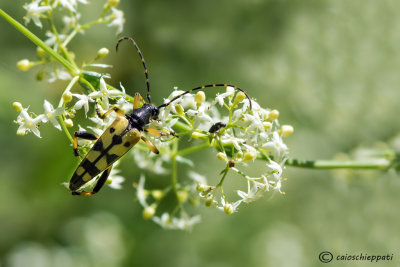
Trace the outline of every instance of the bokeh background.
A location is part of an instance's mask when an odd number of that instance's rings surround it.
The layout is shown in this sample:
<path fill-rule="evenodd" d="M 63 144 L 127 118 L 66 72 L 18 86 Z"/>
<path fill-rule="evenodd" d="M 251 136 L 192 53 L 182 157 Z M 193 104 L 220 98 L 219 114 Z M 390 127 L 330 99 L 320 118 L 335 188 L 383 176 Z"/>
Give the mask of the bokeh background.
<path fill-rule="evenodd" d="M 37 111 L 42 111 L 43 98 L 55 103 L 66 84 L 62 82 L 50 84 L 35 81 L 35 71 L 21 72 L 14 65 L 22 58 L 35 59 L 35 46 L 1 18 L 0 23 L 0 165 L 0 266 L 206 266 L 217 267 L 240 266 L 323 266 L 317 257 L 321 251 L 330 251 L 334 254 L 394 254 L 391 262 L 371 263 L 371 266 L 399 266 L 400 262 L 400 182 L 397 173 L 373 171 L 330 171 L 287 168 L 284 175 L 289 180 L 283 185 L 287 195 L 271 194 L 247 206 L 242 206 L 238 213 L 228 216 L 214 209 L 200 208 L 203 221 L 190 232 L 166 231 L 151 222 L 142 219 L 140 207 L 135 198 L 131 183 L 138 180 L 137 169 L 129 157 L 122 164 L 123 175 L 128 178 L 122 191 L 106 189 L 93 198 L 73 197 L 59 184 L 68 180 L 77 163 L 64 135 L 47 126 L 41 128 L 42 140 L 30 135 L 21 138 L 16 135 L 17 126 L 13 122 L 18 114 L 11 107 L 12 101 L 19 101 Z M 327 1 L 307 0 L 298 1 L 270 0 L 171 1 L 154 0 L 150 1 L 121 1 L 120 7 L 125 13 L 126 23 L 122 35 L 134 36 L 142 50 L 150 71 L 153 101 L 160 104 L 175 86 L 185 89 L 212 82 L 226 82 L 239 85 L 266 107 L 280 110 L 280 123 L 294 125 L 295 133 L 286 139 L 291 157 L 301 159 L 330 159 L 341 153 L 350 153 L 359 146 L 373 147 L 378 141 L 388 144 L 399 133 L 400 65 L 400 3 L 396 1 L 348 0 Z M 70 43 L 78 62 L 90 59 L 100 47 L 108 47 L 111 52 L 104 62 L 115 65 L 111 73 L 116 86 L 121 80 L 130 93 L 145 90 L 142 68 L 134 50 L 115 55 L 113 50 L 117 37 L 114 29 L 96 26 Z M 208 177 L 214 177 L 222 167 L 219 162 L 201 154 L 195 156 L 197 171 Z M 1 1 L 1 8 L 21 22 L 24 15 L 23 1 Z M 104 1 L 92 1 L 90 7 L 82 6 L 83 21 L 98 14 Z M 366 266 L 366 262 L 335 262 L 329 263 L 336 266 Z M 43 37 L 37 27 L 30 23 L 29 28 Z"/>

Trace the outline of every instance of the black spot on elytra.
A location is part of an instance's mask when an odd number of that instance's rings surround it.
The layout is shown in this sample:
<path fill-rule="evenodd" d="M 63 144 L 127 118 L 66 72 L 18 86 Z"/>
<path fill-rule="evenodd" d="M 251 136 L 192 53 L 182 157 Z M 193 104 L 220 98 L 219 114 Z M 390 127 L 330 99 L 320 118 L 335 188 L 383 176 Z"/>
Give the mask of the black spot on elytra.
<path fill-rule="evenodd" d="M 106 154 L 106 160 L 108 165 L 112 164 L 112 163 L 118 158 L 120 157 L 114 154 Z"/>
<path fill-rule="evenodd" d="M 93 177 L 97 175 L 100 171 L 97 167 L 88 160 L 86 159 L 85 158 L 81 164 L 81 165 L 85 170 L 85 172 L 81 175 L 83 176 L 86 172 L 90 174 Z"/>
<path fill-rule="evenodd" d="M 102 151 L 103 149 L 103 142 L 100 140 L 98 140 L 93 147 L 93 150 L 96 151 Z"/>
<path fill-rule="evenodd" d="M 118 135 L 114 135 L 112 139 L 112 143 L 113 145 L 117 145 L 122 143 L 122 137 Z"/>
<path fill-rule="evenodd" d="M 110 129 L 110 133 L 114 133 L 115 132 L 115 128 L 111 127 Z"/>
<path fill-rule="evenodd" d="M 129 147 L 130 146 L 130 142 L 125 142 L 124 145 L 125 147 Z"/>

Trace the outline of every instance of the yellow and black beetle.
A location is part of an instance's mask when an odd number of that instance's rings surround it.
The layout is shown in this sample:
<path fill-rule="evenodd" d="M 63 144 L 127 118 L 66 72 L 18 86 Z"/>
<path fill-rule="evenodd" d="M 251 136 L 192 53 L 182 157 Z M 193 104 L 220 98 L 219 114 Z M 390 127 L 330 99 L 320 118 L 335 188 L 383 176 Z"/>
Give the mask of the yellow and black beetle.
<path fill-rule="evenodd" d="M 157 136 L 173 135 L 173 133 L 165 133 L 155 129 L 147 127 L 151 120 L 157 119 L 159 114 L 159 109 L 167 106 L 184 95 L 192 92 L 198 90 L 211 87 L 230 86 L 244 93 L 249 101 L 250 111 L 251 109 L 251 100 L 245 91 L 234 85 L 224 84 L 210 84 L 197 87 L 180 94 L 175 97 L 168 102 L 157 107 L 151 104 L 150 93 L 150 88 L 147 68 L 142 53 L 133 38 L 129 37 L 124 37 L 119 39 L 116 45 L 117 52 L 119 44 L 124 40 L 130 40 L 135 47 L 141 59 L 144 69 L 146 79 L 147 91 L 147 98 L 150 103 L 145 103 L 144 99 L 137 93 L 134 98 L 133 105 L 133 111 L 129 114 L 124 114 L 119 108 L 115 107 L 103 114 L 96 110 L 99 117 L 103 119 L 109 114 L 114 111 L 118 116 L 99 138 L 93 134 L 85 131 L 77 131 L 74 135 L 74 142 L 73 146 L 75 155 L 79 157 L 78 143 L 77 138 L 79 138 L 96 141 L 79 165 L 70 180 L 69 187 L 73 195 L 92 195 L 98 192 L 105 183 L 112 169 L 112 165 L 126 153 L 138 142 L 142 140 L 146 143 L 152 152 L 159 154 L 158 149 L 141 133 L 144 131 Z M 96 184 L 91 192 L 83 191 L 79 189 L 101 173 L 101 175 Z M 140 101 L 143 105 L 140 108 Z"/>

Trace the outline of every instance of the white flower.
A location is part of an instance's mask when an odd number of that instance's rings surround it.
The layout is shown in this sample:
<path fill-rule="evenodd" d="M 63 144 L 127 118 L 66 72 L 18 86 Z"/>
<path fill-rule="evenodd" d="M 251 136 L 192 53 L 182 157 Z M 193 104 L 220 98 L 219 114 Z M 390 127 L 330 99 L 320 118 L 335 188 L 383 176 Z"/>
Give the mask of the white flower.
<path fill-rule="evenodd" d="M 29 4 L 26 4 L 22 7 L 27 10 L 27 13 L 25 17 L 24 16 L 25 24 L 28 24 L 30 21 L 32 19 L 36 26 L 42 28 L 42 24 L 40 20 L 40 19 L 43 15 L 41 14 L 51 9 L 51 7 L 46 5 L 40 5 L 41 0 L 35 0 L 37 1 L 33 1 Z"/>
<path fill-rule="evenodd" d="M 161 217 L 154 216 L 152 219 L 155 223 L 159 225 L 163 228 L 167 228 L 166 229 L 170 228 L 171 222 L 170 215 L 166 212 L 164 212 L 161 216 Z"/>
<path fill-rule="evenodd" d="M 50 76 L 47 81 L 50 83 L 51 83 L 59 79 L 60 80 L 68 80 L 72 79 L 71 75 L 66 71 L 57 69 L 51 72 L 50 71 Z"/>
<path fill-rule="evenodd" d="M 227 97 L 232 97 L 234 95 L 234 91 L 235 91 L 233 87 L 228 86 L 226 90 L 227 92 L 221 94 L 217 94 L 217 95 L 214 101 L 213 100 L 213 104 L 218 103 L 221 107 L 224 103 L 224 99 Z"/>
<path fill-rule="evenodd" d="M 102 107 L 106 110 L 110 109 L 109 108 L 109 98 L 113 98 L 119 96 L 124 96 L 124 92 L 114 89 L 110 90 L 108 90 L 105 82 L 103 78 L 100 78 L 100 91 L 96 91 L 89 94 L 89 97 L 93 99 L 103 98 L 102 99 Z"/>
<path fill-rule="evenodd" d="M 59 107 L 55 109 L 54 108 L 47 100 L 44 100 L 44 106 L 43 104 L 44 110 L 44 116 L 43 122 L 45 122 L 49 121 L 53 124 L 55 128 L 59 129 L 61 132 L 61 127 L 59 123 L 56 118 L 61 115 L 64 111 L 64 109 L 63 107 Z"/>
<path fill-rule="evenodd" d="M 180 218 L 173 217 L 172 219 L 172 223 L 168 226 L 172 229 L 187 230 L 191 230 L 192 226 L 200 222 L 201 220 L 200 214 L 192 217 L 189 217 L 185 214 Z"/>
<path fill-rule="evenodd" d="M 218 206 L 217 208 L 223 211 L 227 214 L 230 215 L 232 213 L 236 212 L 238 207 L 241 203 L 244 200 L 239 200 L 233 203 L 225 202 L 225 200 L 222 196 L 221 199 L 221 206 Z"/>
<path fill-rule="evenodd" d="M 47 30 L 46 35 L 48 38 L 44 41 L 47 45 L 52 46 L 58 47 L 57 38 L 57 36 L 52 32 Z M 66 35 L 62 34 L 58 34 L 58 39 L 62 41 L 67 37 Z"/>
<path fill-rule="evenodd" d="M 195 120 L 193 124 L 193 128 L 196 129 L 202 128 L 201 126 L 200 128 L 200 123 L 205 121 L 208 122 L 207 126 L 206 126 L 208 131 L 209 126 L 213 124 L 214 122 L 214 120 L 207 114 L 209 109 L 210 108 L 208 103 L 206 102 L 204 102 L 197 110 L 189 109 L 186 113 L 190 116 L 195 116 Z"/>
<path fill-rule="evenodd" d="M 191 217 L 190 217 L 185 214 L 180 218 L 174 217 L 171 218 L 170 213 L 169 215 L 166 211 L 160 217 L 154 216 L 152 219 L 155 223 L 161 226 L 162 228 L 167 229 L 169 229 L 190 230 L 193 225 L 199 223 L 200 221 L 200 216 L 198 215 Z"/>
<path fill-rule="evenodd" d="M 90 97 L 86 95 L 76 94 L 71 94 L 74 96 L 79 99 L 75 104 L 73 108 L 76 110 L 80 110 L 83 106 L 85 111 L 85 115 L 87 118 L 87 113 L 89 110 L 89 102 L 94 102 L 94 100 L 90 98 Z"/>
<path fill-rule="evenodd" d="M 112 14 L 108 17 L 113 20 L 108 24 L 109 27 L 113 27 L 113 26 L 117 27 L 117 34 L 121 33 L 123 29 L 123 25 L 125 21 L 123 12 L 115 8 L 111 8 L 112 12 Z"/>
<path fill-rule="evenodd" d="M 274 131 L 272 136 L 272 140 L 262 145 L 262 147 L 267 149 L 271 152 L 274 157 L 274 160 L 278 161 L 282 161 L 283 157 L 286 153 L 288 149 L 286 145 L 283 142 L 282 138 L 277 131 Z"/>
<path fill-rule="evenodd" d="M 64 27 L 64 32 L 68 32 L 70 29 L 74 29 L 75 27 L 80 28 L 76 26 L 80 25 L 78 23 L 79 18 L 80 20 L 81 15 L 79 13 L 75 13 L 74 15 L 70 17 L 68 16 L 64 16 L 62 20 L 64 24 L 65 28 Z"/>
<path fill-rule="evenodd" d="M 282 172 L 282 166 L 284 163 L 284 161 L 280 164 L 272 160 L 270 162 L 265 165 L 270 169 L 273 176 L 276 180 L 279 180 L 281 178 Z"/>
<path fill-rule="evenodd" d="M 85 0 L 55 0 L 53 4 L 53 8 L 57 7 L 58 4 L 60 4 L 65 8 L 66 8 L 70 11 L 75 12 L 77 7 L 78 2 L 80 2 L 84 4 L 87 4 L 87 1 Z"/>
<path fill-rule="evenodd" d="M 112 182 L 109 185 L 108 183 L 109 187 L 110 187 L 114 189 L 122 189 L 121 183 L 122 184 L 125 180 L 125 178 L 117 174 L 121 171 L 118 169 L 117 169 L 114 167 L 111 171 L 107 180 Z"/>
<path fill-rule="evenodd" d="M 17 118 L 17 119 L 16 123 L 19 124 L 19 129 L 18 127 L 17 134 L 19 135 L 23 135 L 27 132 L 32 131 L 37 137 L 41 138 L 40 133 L 37 127 L 37 125 L 45 119 L 45 117 L 43 114 L 36 116 L 38 117 L 33 118 L 27 113 L 28 108 L 26 108 L 22 110 Z"/>
<path fill-rule="evenodd" d="M 248 192 L 246 193 L 240 190 L 237 190 L 237 194 L 242 198 L 241 200 L 246 203 L 249 203 L 257 199 L 261 196 L 261 194 L 258 190 L 257 184 L 251 181 L 248 181 Z"/>
<path fill-rule="evenodd" d="M 241 145 L 245 140 L 241 138 L 238 138 L 234 136 L 230 135 L 226 132 L 221 138 L 223 140 L 221 140 L 223 144 L 230 144 L 234 145 L 235 149 L 238 149 L 236 150 L 241 151 L 240 143 Z"/>
<path fill-rule="evenodd" d="M 265 191 L 269 191 L 270 184 L 268 182 L 267 178 L 264 176 L 262 176 L 262 180 L 258 181 L 253 181 L 255 187 L 256 187 L 261 190 L 265 192 Z"/>

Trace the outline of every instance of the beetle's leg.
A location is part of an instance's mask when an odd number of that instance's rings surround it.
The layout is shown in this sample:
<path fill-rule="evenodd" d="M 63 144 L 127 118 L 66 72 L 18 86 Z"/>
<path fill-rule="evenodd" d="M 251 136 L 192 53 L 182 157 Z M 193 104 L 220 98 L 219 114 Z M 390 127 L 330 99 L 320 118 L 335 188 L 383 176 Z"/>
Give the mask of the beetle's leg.
<path fill-rule="evenodd" d="M 138 109 L 139 107 L 139 103 L 143 103 L 141 104 L 144 105 L 146 103 L 142 96 L 138 93 L 135 93 L 133 105 L 133 109 Z"/>
<path fill-rule="evenodd" d="M 81 138 L 87 140 L 97 140 L 98 138 L 97 136 L 89 132 L 83 131 L 76 131 L 74 135 L 73 141 L 73 145 L 74 155 L 78 157 L 80 154 L 78 148 L 78 139 L 76 138 Z"/>
<path fill-rule="evenodd" d="M 117 115 L 124 117 L 125 115 L 123 111 L 117 107 L 114 107 L 112 108 L 103 114 L 102 115 L 100 111 L 97 107 L 96 110 L 96 112 L 98 116 L 102 119 L 105 119 L 107 115 L 108 115 L 112 112 L 114 111 L 118 114 Z"/>
<path fill-rule="evenodd" d="M 72 195 L 78 195 L 91 196 L 96 193 L 100 191 L 100 190 L 104 185 L 105 184 L 110 173 L 112 168 L 112 165 L 102 173 L 95 186 L 91 192 L 84 192 L 86 191 L 78 192 L 74 191 L 73 190 Z"/>
<path fill-rule="evenodd" d="M 159 151 L 154 144 L 149 141 L 148 139 L 143 136 L 141 136 L 142 141 L 143 140 L 153 153 L 158 154 L 159 154 Z"/>
<path fill-rule="evenodd" d="M 145 131 L 149 133 L 150 134 L 157 136 L 167 136 L 169 135 L 176 136 L 174 132 L 173 131 L 163 132 L 153 128 L 146 128 L 145 126 L 144 131 Z"/>

